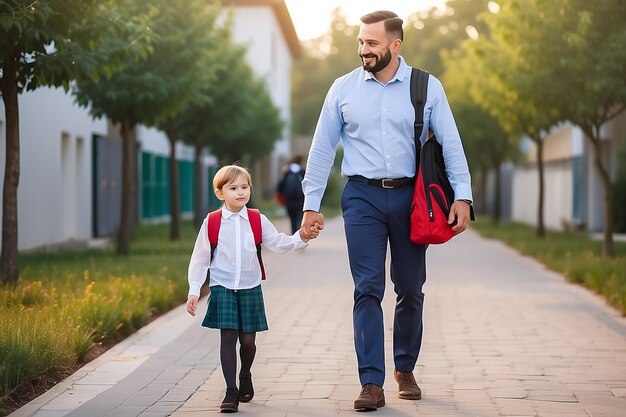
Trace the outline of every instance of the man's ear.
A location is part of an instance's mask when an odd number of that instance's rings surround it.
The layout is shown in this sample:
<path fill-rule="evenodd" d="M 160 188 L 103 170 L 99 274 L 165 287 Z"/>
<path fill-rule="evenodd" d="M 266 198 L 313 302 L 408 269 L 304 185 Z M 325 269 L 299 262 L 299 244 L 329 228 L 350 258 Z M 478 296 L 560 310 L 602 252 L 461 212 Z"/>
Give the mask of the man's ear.
<path fill-rule="evenodd" d="M 400 50 L 402 43 L 403 42 L 399 39 L 395 39 L 391 44 L 392 52 L 397 52 Z"/>

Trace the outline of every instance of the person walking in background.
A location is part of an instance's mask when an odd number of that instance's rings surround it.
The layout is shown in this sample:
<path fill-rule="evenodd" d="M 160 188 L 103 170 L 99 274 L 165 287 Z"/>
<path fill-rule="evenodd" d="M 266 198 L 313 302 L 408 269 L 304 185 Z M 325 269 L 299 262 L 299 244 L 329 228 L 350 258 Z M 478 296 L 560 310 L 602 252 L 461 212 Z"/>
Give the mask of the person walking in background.
<path fill-rule="evenodd" d="M 349 177 L 341 197 L 350 268 L 355 287 L 353 316 L 354 336 L 361 390 L 353 405 L 356 410 L 374 410 L 385 405 L 383 385 L 385 378 L 383 311 L 381 307 L 385 286 L 385 262 L 388 244 L 391 251 L 391 278 L 396 296 L 393 332 L 394 377 L 398 383 L 398 396 L 404 399 L 419 400 L 422 393 L 413 375 L 422 342 L 423 285 L 426 279 L 425 258 L 427 245 L 415 245 L 410 240 L 410 215 L 414 178 L 416 174 L 414 135 L 415 112 L 410 97 L 411 69 L 399 54 L 403 39 L 402 20 L 391 11 L 378 11 L 363 16 L 357 40 L 362 66 L 336 80 L 327 93 L 313 138 L 303 183 L 305 198 L 302 226 L 305 230 L 324 229 L 324 216 L 318 212 L 339 141 L 343 146 L 342 175 Z M 437 78 L 430 76 L 424 114 L 424 126 L 420 139 L 423 144 L 430 128 L 442 146 L 448 176 L 455 193 L 455 202 L 451 205 L 450 224 L 457 218 L 456 231 L 461 232 L 468 227 L 472 196 L 469 170 L 458 131 L 442 86 Z"/>
<path fill-rule="evenodd" d="M 248 210 L 246 206 L 250 198 L 251 178 L 247 170 L 234 164 L 218 169 L 213 181 L 215 196 L 224 202 L 220 215 L 219 242 L 213 254 L 208 235 L 209 216 L 204 220 L 197 237 L 188 268 L 189 293 L 186 306 L 189 314 L 195 317 L 201 288 L 207 276 L 207 268 L 211 270 L 209 283 L 210 293 L 207 311 L 201 326 L 220 329 L 220 359 L 226 386 L 226 393 L 220 408 L 220 412 L 237 412 L 239 402 L 249 402 L 254 397 L 251 370 L 256 351 L 255 339 L 257 332 L 268 329 L 261 286 L 262 271 L 256 248 Z M 280 234 L 266 216 L 260 214 L 263 246 L 275 252 L 282 253 L 301 248 L 311 239 L 317 237 L 318 231 L 314 226 L 307 234 L 302 229 L 292 235 Z M 239 389 L 236 383 L 237 355 L 236 345 L 239 339 L 241 367 L 239 375 Z"/>
<path fill-rule="evenodd" d="M 292 158 L 278 186 L 278 193 L 287 210 L 291 223 L 291 228 L 293 234 L 300 228 L 303 214 L 304 196 L 302 188 L 302 182 L 305 173 L 301 166 L 303 161 L 302 156 L 298 155 Z"/>

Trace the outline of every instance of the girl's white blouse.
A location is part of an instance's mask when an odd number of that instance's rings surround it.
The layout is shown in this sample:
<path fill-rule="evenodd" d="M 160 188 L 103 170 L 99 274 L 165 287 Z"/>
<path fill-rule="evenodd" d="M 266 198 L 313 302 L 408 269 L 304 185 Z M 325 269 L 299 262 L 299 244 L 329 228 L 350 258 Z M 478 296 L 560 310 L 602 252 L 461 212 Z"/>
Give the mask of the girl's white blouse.
<path fill-rule="evenodd" d="M 211 267 L 209 286 L 219 285 L 231 289 L 246 289 L 255 287 L 261 283 L 261 271 L 257 256 L 253 233 L 250 224 L 246 207 L 242 208 L 238 213 L 234 213 L 223 207 L 217 247 L 214 254 L 215 258 L 211 264 L 211 253 L 207 230 L 208 216 L 204 220 L 197 237 L 188 268 L 189 295 L 200 296 L 200 289 L 207 277 L 207 269 Z M 261 214 L 262 238 L 262 246 L 275 252 L 282 253 L 307 246 L 300 238 L 299 231 L 290 236 L 278 231 L 265 215 Z"/>

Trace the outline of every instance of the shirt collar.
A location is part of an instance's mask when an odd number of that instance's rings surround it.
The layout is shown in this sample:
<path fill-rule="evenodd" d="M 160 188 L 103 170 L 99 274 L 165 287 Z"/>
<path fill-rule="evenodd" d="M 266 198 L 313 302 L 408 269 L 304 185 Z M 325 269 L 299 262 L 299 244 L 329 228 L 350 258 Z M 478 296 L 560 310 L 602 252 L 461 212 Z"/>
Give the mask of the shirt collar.
<path fill-rule="evenodd" d="M 222 217 L 226 219 L 228 219 L 232 216 L 237 214 L 241 216 L 243 218 L 247 220 L 248 220 L 248 217 L 247 206 L 245 206 L 237 213 L 235 213 L 229 210 L 224 206 L 222 208 Z"/>
<path fill-rule="evenodd" d="M 398 56 L 400 63 L 398 68 L 393 78 L 388 82 L 390 83 L 394 81 L 402 81 L 405 79 L 407 72 L 409 68 L 402 56 Z M 365 70 L 361 68 L 365 76 L 363 76 L 364 81 L 372 79 L 373 80 L 378 81 L 370 71 Z"/>

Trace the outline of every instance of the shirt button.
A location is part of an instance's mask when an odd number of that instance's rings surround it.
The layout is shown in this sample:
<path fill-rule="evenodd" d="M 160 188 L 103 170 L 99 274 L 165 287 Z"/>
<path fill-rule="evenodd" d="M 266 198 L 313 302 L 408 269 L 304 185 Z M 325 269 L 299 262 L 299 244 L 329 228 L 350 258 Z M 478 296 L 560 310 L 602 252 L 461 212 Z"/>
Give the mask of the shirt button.
<path fill-rule="evenodd" d="M 382 134 L 385 135 L 386 135 L 386 131 L 383 131 Z"/>
<path fill-rule="evenodd" d="M 390 155 L 386 155 L 387 158 L 390 158 Z"/>

